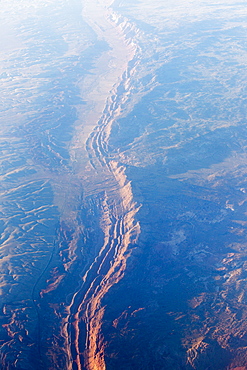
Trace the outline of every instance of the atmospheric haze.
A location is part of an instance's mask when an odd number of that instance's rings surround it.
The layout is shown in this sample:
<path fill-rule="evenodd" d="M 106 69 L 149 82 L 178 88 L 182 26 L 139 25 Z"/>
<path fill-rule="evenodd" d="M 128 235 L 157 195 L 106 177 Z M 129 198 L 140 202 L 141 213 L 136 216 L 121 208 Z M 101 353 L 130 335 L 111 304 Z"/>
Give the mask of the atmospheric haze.
<path fill-rule="evenodd" d="M 0 16 L 1 100 L 0 152 L 1 182 L 0 224 L 1 228 L 0 339 L 0 361 L 2 370 L 125 370 L 129 369 L 182 370 L 247 370 L 247 261 L 246 229 L 247 225 L 247 151 L 246 105 L 247 101 L 247 11 L 245 2 L 229 0 L 172 1 L 168 0 L 33 0 L 2 0 Z"/>

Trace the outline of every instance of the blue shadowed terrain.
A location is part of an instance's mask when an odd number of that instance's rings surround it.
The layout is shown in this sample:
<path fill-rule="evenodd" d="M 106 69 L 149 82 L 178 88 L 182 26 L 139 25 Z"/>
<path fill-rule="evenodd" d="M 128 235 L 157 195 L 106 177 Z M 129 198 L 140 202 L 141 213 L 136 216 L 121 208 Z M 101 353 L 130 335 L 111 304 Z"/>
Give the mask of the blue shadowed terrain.
<path fill-rule="evenodd" d="M 192 370 L 243 370 L 247 368 L 246 233 L 246 146 L 247 59 L 246 24 L 246 3 L 221 0 L 211 4 L 208 0 L 171 2 L 162 0 L 118 1 L 79 1 L 3 0 L 0 21 L 1 92 L 0 163 L 1 172 L 0 209 L 1 252 L 0 259 L 0 367 L 4 370 L 105 370 L 137 369 Z"/>

